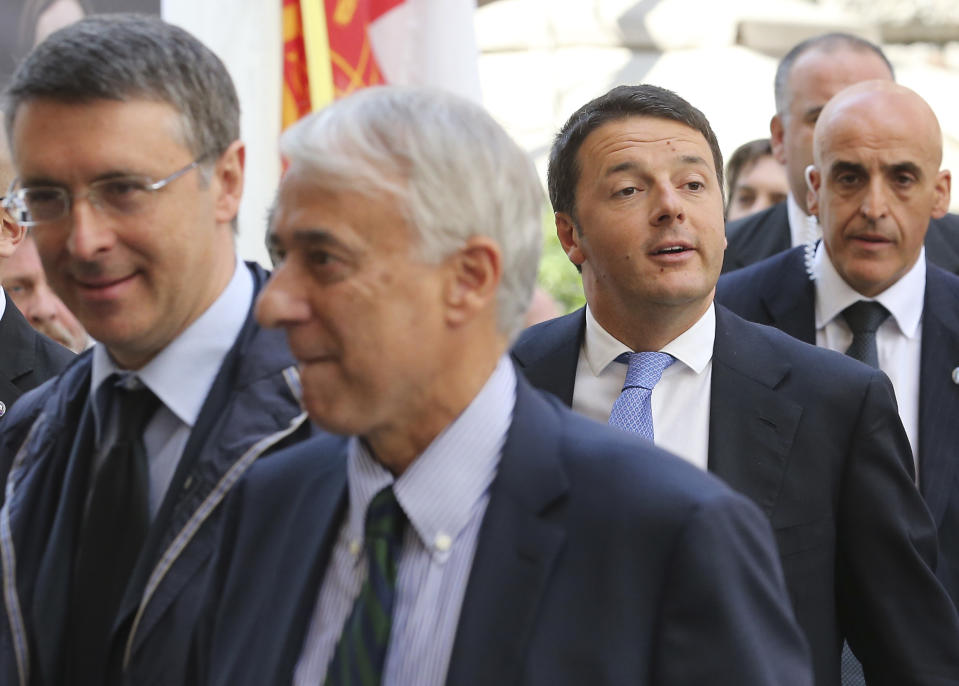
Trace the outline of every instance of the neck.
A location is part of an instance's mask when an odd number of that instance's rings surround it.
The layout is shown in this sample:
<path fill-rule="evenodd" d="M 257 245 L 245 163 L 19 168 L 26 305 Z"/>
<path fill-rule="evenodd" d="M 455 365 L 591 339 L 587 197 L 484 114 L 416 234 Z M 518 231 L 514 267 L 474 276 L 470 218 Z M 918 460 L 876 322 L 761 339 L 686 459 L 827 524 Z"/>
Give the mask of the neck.
<path fill-rule="evenodd" d="M 591 311 L 597 322 L 611 335 L 635 352 L 647 352 L 658 351 L 687 331 L 704 315 L 713 301 L 714 290 L 705 300 L 681 306 L 646 303 L 639 305 L 627 305 L 589 301 Z"/>
<path fill-rule="evenodd" d="M 375 458 L 395 476 L 399 477 L 429 446 L 444 429 L 456 420 L 482 389 L 492 374 L 504 349 L 505 344 L 492 351 L 488 346 L 484 355 L 471 355 L 465 349 L 455 356 L 458 364 L 449 365 L 430 379 L 423 379 L 426 387 L 412 397 L 403 415 L 362 437 Z"/>

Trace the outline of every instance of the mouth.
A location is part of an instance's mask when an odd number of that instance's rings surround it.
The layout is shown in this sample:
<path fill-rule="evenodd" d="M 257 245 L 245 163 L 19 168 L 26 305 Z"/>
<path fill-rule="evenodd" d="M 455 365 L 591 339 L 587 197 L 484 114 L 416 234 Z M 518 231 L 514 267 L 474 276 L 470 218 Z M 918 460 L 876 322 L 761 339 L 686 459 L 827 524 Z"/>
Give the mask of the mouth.
<path fill-rule="evenodd" d="M 96 300 L 112 300 L 119 297 L 139 274 L 138 270 L 123 276 L 74 276 L 72 280 L 76 286 L 76 290 L 85 298 Z"/>
<path fill-rule="evenodd" d="M 660 244 L 648 253 L 653 257 L 663 257 L 670 258 L 683 255 L 687 253 L 694 252 L 694 248 L 686 243 L 678 242 Z"/>

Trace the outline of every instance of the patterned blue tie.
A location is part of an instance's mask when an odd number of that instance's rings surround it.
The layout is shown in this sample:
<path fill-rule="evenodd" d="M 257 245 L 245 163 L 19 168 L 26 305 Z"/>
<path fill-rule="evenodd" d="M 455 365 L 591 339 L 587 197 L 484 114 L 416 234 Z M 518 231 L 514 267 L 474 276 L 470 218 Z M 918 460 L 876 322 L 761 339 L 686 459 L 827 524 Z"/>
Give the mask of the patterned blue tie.
<path fill-rule="evenodd" d="M 328 686 L 376 686 L 381 684 L 391 627 L 400 549 L 407 519 L 390 486 L 377 493 L 369 504 L 366 515 L 365 544 L 368 566 L 368 574 L 334 651 L 324 684 Z"/>
<path fill-rule="evenodd" d="M 621 394 L 614 403 L 609 420 L 609 425 L 616 426 L 625 430 L 637 433 L 650 441 L 654 441 L 654 435 L 651 402 L 652 390 L 659 381 L 665 369 L 675 361 L 674 357 L 666 353 L 654 352 L 641 352 L 637 353 L 624 353 L 616 358 L 617 362 L 628 363 L 626 378 Z"/>

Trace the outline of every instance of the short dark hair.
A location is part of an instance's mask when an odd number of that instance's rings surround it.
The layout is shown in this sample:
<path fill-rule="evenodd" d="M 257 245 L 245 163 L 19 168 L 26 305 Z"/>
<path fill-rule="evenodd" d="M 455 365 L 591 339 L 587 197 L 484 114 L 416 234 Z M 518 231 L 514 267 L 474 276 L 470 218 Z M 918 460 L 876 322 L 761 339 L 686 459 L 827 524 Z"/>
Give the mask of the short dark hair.
<path fill-rule="evenodd" d="M 770 138 L 762 138 L 747 142 L 738 147 L 729 158 L 726 167 L 726 176 L 728 185 L 727 194 L 727 206 L 732 203 L 732 196 L 739 176 L 747 166 L 761 158 L 773 155 Z"/>
<path fill-rule="evenodd" d="M 547 174 L 549 196 L 554 212 L 564 212 L 575 219 L 575 192 L 581 170 L 577 158 L 580 147 L 589 134 L 606 123 L 635 116 L 643 116 L 671 120 L 685 125 L 701 133 L 709 145 L 713 156 L 720 190 L 723 183 L 723 163 L 718 141 L 708 121 L 701 111 L 673 92 L 657 86 L 642 84 L 619 86 L 579 108 L 564 125 L 556 136 L 550 153 Z"/>
<path fill-rule="evenodd" d="M 788 81 L 793 65 L 800 56 L 814 49 L 829 52 L 841 49 L 845 49 L 861 52 L 872 52 L 880 58 L 888 68 L 891 76 L 895 78 L 894 68 L 882 50 L 879 46 L 861 37 L 852 34 L 839 32 L 832 32 L 811 37 L 795 45 L 782 59 L 777 67 L 774 83 L 776 113 L 782 116 L 788 113 Z"/>
<path fill-rule="evenodd" d="M 98 100 L 144 99 L 169 104 L 182 115 L 184 143 L 198 159 L 218 158 L 239 136 L 239 101 L 232 81 L 222 61 L 196 38 L 184 30 L 154 17 L 131 14 L 107 14 L 85 18 L 53 33 L 30 53 L 16 71 L 3 97 L 6 130 L 9 139 L 19 107 L 30 100 L 42 99 L 63 103 L 85 104 Z"/>

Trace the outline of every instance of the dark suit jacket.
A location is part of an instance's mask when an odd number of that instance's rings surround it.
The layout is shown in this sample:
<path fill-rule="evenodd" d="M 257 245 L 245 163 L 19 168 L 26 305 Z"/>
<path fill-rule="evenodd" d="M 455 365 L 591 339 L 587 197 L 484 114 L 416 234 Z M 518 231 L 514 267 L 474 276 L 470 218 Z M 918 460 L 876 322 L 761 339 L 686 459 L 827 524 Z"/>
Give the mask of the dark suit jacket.
<path fill-rule="evenodd" d="M 718 305 L 712 367 L 708 448 L 708 469 L 758 504 L 772 523 L 797 619 L 811 646 L 817 685 L 839 686 L 839 650 L 845 637 L 863 664 L 869 684 L 959 684 L 959 618 L 933 573 L 936 557 L 935 528 L 912 482 L 908 441 L 897 414 L 892 388 L 885 375 L 837 353 L 804 344 L 773 329 L 751 324 Z M 584 310 L 527 329 L 513 348 L 514 358 L 533 385 L 549 391 L 571 404 L 578 356 L 585 327 Z"/>
<path fill-rule="evenodd" d="M 562 685 L 810 684 L 807 648 L 791 617 L 767 524 L 753 505 L 698 470 L 634 438 L 580 417 L 519 381 L 515 411 L 481 529 L 453 647 L 447 684 L 461 686 L 516 684 Z M 228 502 L 222 543 L 211 576 L 205 620 L 195 635 L 192 683 L 228 686 L 290 684 L 347 501 L 345 438 L 306 441 L 253 467 Z"/>
<path fill-rule="evenodd" d="M 959 461 L 959 386 L 953 380 L 951 372 L 959 366 L 959 277 L 928 263 L 922 322 L 919 398 L 919 430 L 918 443 L 919 487 L 938 527 L 940 546 L 940 557 L 937 574 L 958 606 L 959 604 Z M 774 326 L 807 343 L 816 344 L 814 285 L 805 272 L 802 248 L 797 248 L 720 279 L 717 300 L 747 319 Z"/>
<path fill-rule="evenodd" d="M 21 395 L 61 372 L 75 356 L 73 352 L 35 330 L 23 316 L 5 292 L 6 301 L 5 310 L 0 322 L 0 404 L 3 408 L 0 418 Z"/>
<path fill-rule="evenodd" d="M 200 608 L 203 575 L 215 550 L 221 502 L 250 463 L 274 450 L 310 435 L 312 429 L 298 402 L 295 363 L 281 331 L 261 329 L 254 321 L 252 309 L 223 362 L 194 425 L 123 597 L 110 648 L 111 675 L 107 682 L 143 686 L 163 686 L 182 683 L 192 626 Z M 0 512 L 0 563 L 5 601 L 0 610 L 0 684 L 54 685 L 64 683 L 63 662 L 70 575 L 92 460 L 93 429 L 89 398 L 92 353 L 88 350 L 57 378 L 25 395 L 5 419 L 0 435 L 0 475 L 7 475 L 6 499 Z M 269 277 L 263 269 L 250 264 L 255 296 Z"/>
<path fill-rule="evenodd" d="M 727 273 L 744 267 L 791 248 L 791 242 L 786 201 L 767 209 L 727 224 L 727 243 L 722 272 Z M 959 274 L 959 215 L 948 214 L 942 218 L 931 220 L 925 238 L 926 253 L 928 260 L 948 271 Z"/>

